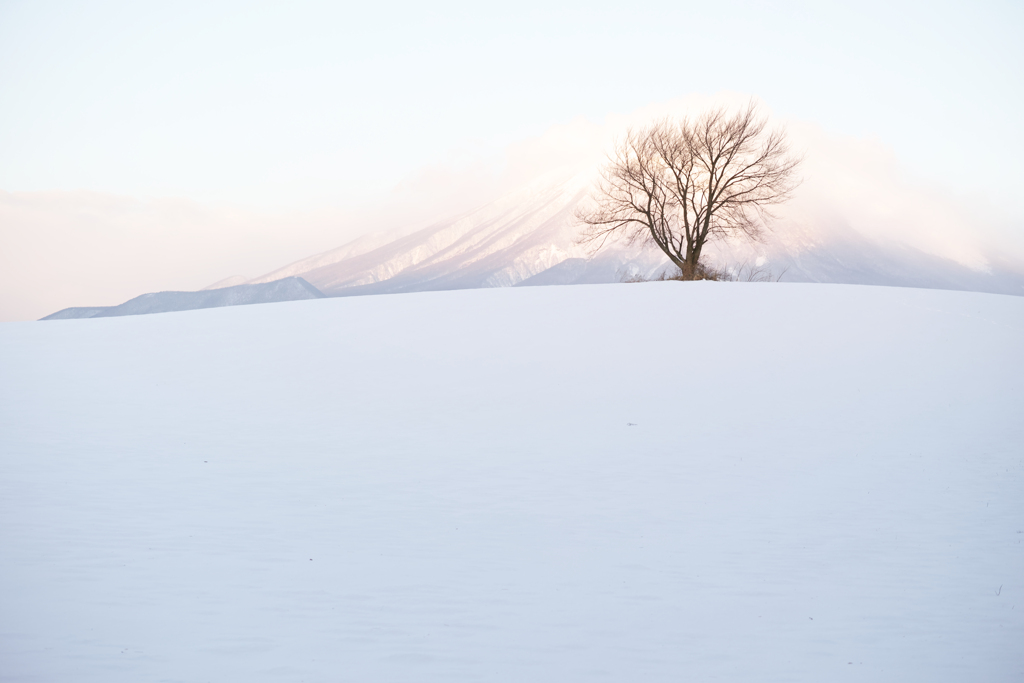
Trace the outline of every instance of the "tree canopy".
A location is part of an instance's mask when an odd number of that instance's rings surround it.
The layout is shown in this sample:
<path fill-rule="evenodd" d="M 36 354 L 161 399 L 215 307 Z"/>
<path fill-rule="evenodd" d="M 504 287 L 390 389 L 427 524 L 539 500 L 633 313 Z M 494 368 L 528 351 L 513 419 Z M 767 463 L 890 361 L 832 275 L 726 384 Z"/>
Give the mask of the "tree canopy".
<path fill-rule="evenodd" d="M 703 271 L 701 252 L 708 241 L 735 234 L 759 240 L 771 217 L 766 208 L 786 200 L 796 185 L 795 171 L 801 159 L 790 154 L 784 130 L 768 130 L 767 118 L 761 115 L 753 102 L 732 115 L 724 108 L 712 109 L 692 118 L 664 119 L 642 129 L 630 129 L 616 147 L 602 171 L 602 179 L 590 202 L 575 213 L 585 227 L 578 241 L 601 245 L 612 236 L 623 236 L 628 243 L 652 243 L 658 246 L 680 270 L 684 279 L 700 279 Z"/>

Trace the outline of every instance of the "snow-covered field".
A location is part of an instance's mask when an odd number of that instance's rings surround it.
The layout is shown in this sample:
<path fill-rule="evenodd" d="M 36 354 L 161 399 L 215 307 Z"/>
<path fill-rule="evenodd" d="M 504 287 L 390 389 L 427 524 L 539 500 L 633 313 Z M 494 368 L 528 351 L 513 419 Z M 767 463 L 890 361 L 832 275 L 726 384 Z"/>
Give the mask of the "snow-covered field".
<path fill-rule="evenodd" d="M 144 682 L 765 681 L 1021 681 L 1024 670 L 1024 298 L 972 293 L 830 285 L 663 282 L 646 284 L 490 289 L 306 301 L 135 317 L 0 324 L 0 681 Z"/>

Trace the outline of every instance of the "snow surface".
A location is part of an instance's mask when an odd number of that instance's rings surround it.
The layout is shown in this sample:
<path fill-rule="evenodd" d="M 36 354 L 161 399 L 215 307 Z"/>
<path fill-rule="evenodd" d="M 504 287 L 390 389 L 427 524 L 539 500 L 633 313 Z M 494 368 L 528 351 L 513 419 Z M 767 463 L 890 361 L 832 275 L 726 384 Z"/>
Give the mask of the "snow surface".
<path fill-rule="evenodd" d="M 505 288 L 314 300 L 145 316 L 0 324 L 0 681 L 928 681 L 1021 681 L 1024 672 L 1024 298 L 997 295 L 833 285 L 662 282 L 628 285 Z"/>

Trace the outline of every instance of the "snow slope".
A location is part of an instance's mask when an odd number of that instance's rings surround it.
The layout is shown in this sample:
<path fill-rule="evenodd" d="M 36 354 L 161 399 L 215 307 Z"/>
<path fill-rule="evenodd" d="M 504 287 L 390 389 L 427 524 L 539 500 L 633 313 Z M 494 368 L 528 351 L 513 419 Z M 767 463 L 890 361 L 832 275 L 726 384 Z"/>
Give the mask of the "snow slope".
<path fill-rule="evenodd" d="M 631 285 L 509 288 L 315 300 L 145 316 L 0 325 L 0 681 L 17 681 L 801 681 L 1019 681 L 1024 679 L 1024 394 L 1024 298 L 973 293 L 828 285 L 663 282 Z"/>

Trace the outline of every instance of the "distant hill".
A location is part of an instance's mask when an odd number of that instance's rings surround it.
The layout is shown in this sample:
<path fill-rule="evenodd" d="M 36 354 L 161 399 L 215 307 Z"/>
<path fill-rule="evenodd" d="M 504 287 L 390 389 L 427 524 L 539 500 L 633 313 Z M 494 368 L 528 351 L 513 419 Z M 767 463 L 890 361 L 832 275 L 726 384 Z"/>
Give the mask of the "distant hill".
<path fill-rule="evenodd" d="M 265 283 L 239 285 L 193 292 L 169 291 L 143 294 L 117 306 L 105 307 L 77 307 L 64 309 L 41 319 L 48 320 L 124 316 L 219 307 L 323 298 L 324 294 L 301 277 L 288 277 Z"/>

